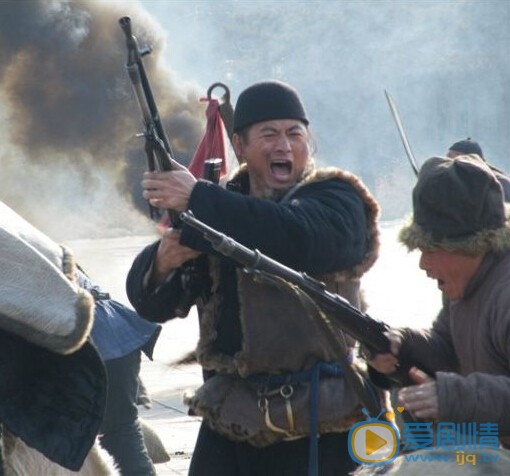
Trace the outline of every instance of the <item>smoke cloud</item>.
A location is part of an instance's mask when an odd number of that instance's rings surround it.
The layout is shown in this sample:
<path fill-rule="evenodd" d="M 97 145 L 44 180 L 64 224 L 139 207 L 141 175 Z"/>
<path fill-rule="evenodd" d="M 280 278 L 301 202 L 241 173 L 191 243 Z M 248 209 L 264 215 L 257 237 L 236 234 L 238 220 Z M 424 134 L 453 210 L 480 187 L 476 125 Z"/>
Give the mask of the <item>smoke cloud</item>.
<path fill-rule="evenodd" d="M 2 172 L 0 178 L 0 198 L 34 224 L 53 237 L 64 238 L 117 234 L 125 230 L 144 232 L 151 229 L 146 219 L 147 206 L 140 197 L 139 183 L 142 171 L 146 169 L 143 138 L 134 137 L 142 128 L 141 117 L 125 67 L 127 52 L 124 35 L 118 23 L 121 16 L 132 16 L 133 31 L 141 46 L 152 45 L 153 52 L 144 58 L 144 63 L 158 106 L 164 128 L 168 131 L 174 152 L 180 161 L 187 163 L 200 139 L 204 125 L 204 105 L 198 101 L 204 93 L 196 85 L 178 80 L 162 58 L 167 43 L 162 27 L 136 2 L 106 2 L 98 0 L 29 0 L 21 2 L 0 2 L 0 78 L 1 130 L 0 161 Z"/>

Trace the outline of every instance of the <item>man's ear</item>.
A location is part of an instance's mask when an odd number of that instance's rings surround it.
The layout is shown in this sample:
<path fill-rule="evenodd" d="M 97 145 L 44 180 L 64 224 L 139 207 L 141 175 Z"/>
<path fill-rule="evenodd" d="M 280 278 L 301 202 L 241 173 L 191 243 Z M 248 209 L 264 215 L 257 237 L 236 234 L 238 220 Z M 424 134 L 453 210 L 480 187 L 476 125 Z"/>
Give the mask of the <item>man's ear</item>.
<path fill-rule="evenodd" d="M 237 158 L 240 164 L 243 160 L 243 142 L 239 134 L 235 133 L 234 133 L 232 137 L 232 145 Z"/>

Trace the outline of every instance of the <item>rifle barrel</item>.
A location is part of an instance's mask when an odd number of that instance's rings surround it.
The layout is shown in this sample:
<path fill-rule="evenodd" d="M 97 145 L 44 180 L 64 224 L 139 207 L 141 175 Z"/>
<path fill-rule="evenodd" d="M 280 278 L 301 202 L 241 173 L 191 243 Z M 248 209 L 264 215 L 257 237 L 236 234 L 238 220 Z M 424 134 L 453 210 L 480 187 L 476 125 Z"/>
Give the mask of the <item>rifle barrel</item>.
<path fill-rule="evenodd" d="M 259 271 L 280 277 L 291 283 L 296 285 L 318 302 L 321 308 L 328 314 L 332 315 L 341 322 L 344 330 L 358 340 L 363 341 L 376 352 L 388 352 L 390 348 L 389 339 L 382 333 L 388 329 L 386 325 L 370 317 L 354 306 L 341 296 L 327 291 L 325 284 L 309 276 L 305 273 L 294 270 L 265 255 L 258 250 L 251 250 L 233 239 L 201 222 L 194 217 L 191 212 L 184 212 L 180 214 L 181 221 L 201 232 L 206 239 L 211 242 L 213 248 L 222 254 L 235 260 L 249 269 Z M 376 327 L 378 332 L 373 332 Z"/>
<path fill-rule="evenodd" d="M 127 16 L 119 19 L 119 23 L 126 36 L 126 41 L 128 52 L 128 56 L 126 67 L 133 86 L 134 91 L 142 113 L 145 127 L 144 135 L 150 139 L 161 143 L 172 159 L 174 155 L 170 145 L 168 137 L 161 123 L 160 116 L 148 77 L 141 57 L 152 52 L 150 46 L 140 50 L 137 39 L 132 33 L 131 19 Z M 161 165 L 163 170 L 171 170 L 164 161 Z"/>

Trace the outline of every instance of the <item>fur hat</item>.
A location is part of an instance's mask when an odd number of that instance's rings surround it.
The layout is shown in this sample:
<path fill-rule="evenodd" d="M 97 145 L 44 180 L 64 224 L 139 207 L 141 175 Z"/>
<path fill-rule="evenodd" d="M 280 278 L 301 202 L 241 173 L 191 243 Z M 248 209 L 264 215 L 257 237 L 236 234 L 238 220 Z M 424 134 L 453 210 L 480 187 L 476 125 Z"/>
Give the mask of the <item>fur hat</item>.
<path fill-rule="evenodd" d="M 474 141 L 469 136 L 468 138 L 454 143 L 449 149 L 449 150 L 458 152 L 465 155 L 472 154 L 476 154 L 482 158 L 484 158 L 482 149 L 478 142 Z"/>
<path fill-rule="evenodd" d="M 278 81 L 265 81 L 254 84 L 243 91 L 240 95 L 237 101 L 234 114 L 233 132 L 237 132 L 255 123 L 275 119 L 296 119 L 308 125 L 309 121 L 304 106 L 298 93 L 293 87 L 285 83 Z"/>
<path fill-rule="evenodd" d="M 399 237 L 401 242 L 410 250 L 418 248 L 462 251 L 473 255 L 490 251 L 500 251 L 510 248 L 510 209 L 505 209 L 504 198 L 502 188 L 492 171 L 479 156 L 473 154 L 454 158 L 436 157 L 428 159 L 423 165 L 418 176 L 418 181 L 413 190 L 413 213 L 412 222 L 401 230 Z"/>

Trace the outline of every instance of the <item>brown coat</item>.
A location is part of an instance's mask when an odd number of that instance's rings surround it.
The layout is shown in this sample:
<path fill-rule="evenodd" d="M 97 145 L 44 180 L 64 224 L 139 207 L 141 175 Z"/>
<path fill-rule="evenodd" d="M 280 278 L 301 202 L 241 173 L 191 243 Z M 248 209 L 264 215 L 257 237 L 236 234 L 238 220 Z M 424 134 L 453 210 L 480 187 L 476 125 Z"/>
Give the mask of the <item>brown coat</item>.
<path fill-rule="evenodd" d="M 445 301 L 444 306 L 430 331 L 405 330 L 405 347 L 416 359 L 436 371 L 439 401 L 439 421 L 448 422 L 486 422 L 499 424 L 499 436 L 510 436 L 510 414 L 507 409 L 510 398 L 510 250 L 500 255 L 491 254 L 487 255 L 480 268 L 469 284 L 464 298 L 456 301 Z"/>

